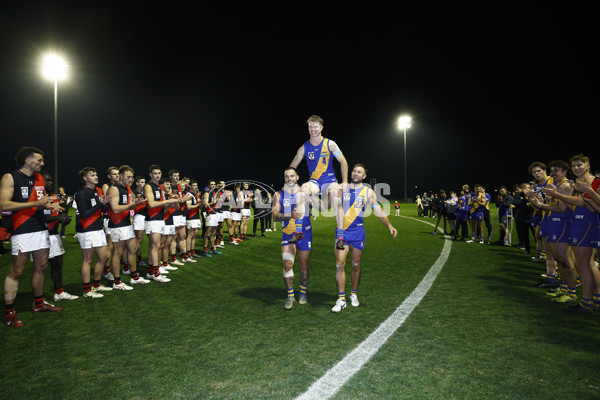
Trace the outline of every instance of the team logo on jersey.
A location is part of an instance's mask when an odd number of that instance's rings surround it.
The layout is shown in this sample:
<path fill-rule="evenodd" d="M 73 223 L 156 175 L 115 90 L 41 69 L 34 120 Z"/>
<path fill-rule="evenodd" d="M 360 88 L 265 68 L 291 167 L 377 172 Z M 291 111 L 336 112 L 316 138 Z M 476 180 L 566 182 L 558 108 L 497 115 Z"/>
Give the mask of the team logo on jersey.
<path fill-rule="evenodd" d="M 128 195 L 122 195 L 122 202 L 125 204 L 129 203 L 128 202 Z"/>
<path fill-rule="evenodd" d="M 28 198 L 29 196 L 29 192 L 28 187 L 21 187 L 21 193 L 23 198 Z"/>
<path fill-rule="evenodd" d="M 346 201 L 350 201 L 351 197 L 351 193 L 346 192 L 346 193 L 343 194 L 343 200 Z"/>
<path fill-rule="evenodd" d="M 315 158 L 314 152 L 309 152 L 308 155 L 308 159 L 310 160 L 314 160 Z"/>
<path fill-rule="evenodd" d="M 290 200 L 291 199 L 284 199 L 283 202 L 284 207 L 289 207 L 291 203 Z"/>
<path fill-rule="evenodd" d="M 91 201 L 91 205 L 92 207 L 96 206 L 96 202 L 95 198 L 92 198 Z"/>
<path fill-rule="evenodd" d="M 363 208 L 363 207 L 365 204 L 365 198 L 362 196 L 361 196 L 357 198 L 355 202 L 355 208 Z"/>

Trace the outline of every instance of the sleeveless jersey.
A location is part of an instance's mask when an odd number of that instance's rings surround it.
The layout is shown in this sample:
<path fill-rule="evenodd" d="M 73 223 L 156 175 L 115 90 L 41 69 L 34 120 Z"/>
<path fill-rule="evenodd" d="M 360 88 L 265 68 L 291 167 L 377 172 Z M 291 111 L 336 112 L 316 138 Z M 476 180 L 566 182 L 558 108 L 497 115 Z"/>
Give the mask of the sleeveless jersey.
<path fill-rule="evenodd" d="M 131 221 L 129 217 L 131 214 L 129 209 L 123 211 L 119 213 L 115 213 L 110 206 L 108 214 L 109 216 L 108 227 L 113 228 L 122 227 L 131 225 Z M 126 205 L 132 203 L 133 194 L 129 186 L 124 186 L 118 183 L 114 185 L 118 190 L 118 194 L 119 198 L 118 203 L 120 205 Z"/>
<path fill-rule="evenodd" d="M 368 195 L 369 191 L 368 187 L 363 185 L 359 188 L 347 190 L 342 193 L 342 206 L 344 214 L 343 221 L 343 227 L 344 231 L 363 228 L 364 226 L 363 217 L 366 206 L 368 203 Z"/>
<path fill-rule="evenodd" d="M 18 170 L 9 173 L 12 175 L 14 183 L 14 192 L 11 201 L 16 202 L 23 203 L 36 201 L 40 199 L 44 196 L 45 186 L 45 182 L 41 174 L 35 173 L 30 177 Z M 47 229 L 45 222 L 43 207 L 34 207 L 26 209 L 12 212 L 13 216 L 13 235 L 42 231 Z"/>
<path fill-rule="evenodd" d="M 164 210 L 163 217 L 166 225 L 172 225 L 174 224 L 173 219 L 173 215 L 178 215 L 176 214 L 179 209 L 179 204 L 174 204 L 176 205 L 171 205 L 168 209 Z M 178 194 L 174 193 L 169 194 L 165 194 L 165 199 L 173 199 L 178 198 Z"/>
<path fill-rule="evenodd" d="M 147 214 L 147 200 L 142 203 L 137 205 L 133 210 L 133 215 L 138 214 L 146 216 Z M 132 195 L 135 197 L 139 196 L 137 195 L 142 195 L 143 198 L 143 191 L 142 193 L 138 193 L 134 191 L 132 191 Z"/>
<path fill-rule="evenodd" d="M 147 203 L 147 213 L 146 220 L 149 221 L 153 220 L 154 221 L 164 221 L 164 206 L 155 207 L 151 207 Z M 164 191 L 162 186 L 158 184 L 151 182 L 146 183 L 151 187 L 155 202 L 156 201 L 161 201 L 165 200 Z"/>
<path fill-rule="evenodd" d="M 84 186 L 76 193 L 75 197 L 78 211 L 80 216 L 79 221 L 76 225 L 76 232 L 81 233 L 94 231 L 103 229 L 103 205 L 98 198 L 104 194 L 98 186 L 93 189 Z"/>
<path fill-rule="evenodd" d="M 199 208 L 195 208 L 187 211 L 187 220 L 200 219 Z M 200 199 L 199 194 L 194 194 L 190 192 L 189 194 L 192 196 L 191 201 L 192 205 L 196 205 L 199 203 Z"/>
<path fill-rule="evenodd" d="M 232 192 L 229 190 L 223 190 L 222 193 L 223 193 L 221 201 L 221 210 L 224 211 L 229 211 L 230 209 L 231 202 L 232 196 Z"/>
<path fill-rule="evenodd" d="M 332 154 L 329 148 L 329 139 L 323 137 L 320 143 L 315 146 L 308 140 L 304 145 L 304 154 L 308 167 L 311 180 L 318 180 L 322 177 L 335 177 L 335 173 L 332 161 Z"/>
<path fill-rule="evenodd" d="M 539 183 L 534 187 L 534 191 L 545 200 L 546 198 L 542 190 L 544 188 L 549 184 L 553 184 L 553 178 L 549 177 L 545 182 L 541 184 Z M 538 215 L 541 214 L 545 217 L 548 212 L 546 211 L 541 212 L 538 210 L 534 210 L 534 215 Z"/>
<path fill-rule="evenodd" d="M 286 214 L 291 214 L 295 207 L 297 202 L 295 197 L 301 192 L 299 191 L 293 194 L 289 193 L 284 190 L 280 190 L 279 194 L 280 194 L 279 202 L 281 211 L 281 213 Z M 290 219 L 286 221 L 282 221 L 282 230 L 284 234 L 293 234 L 296 230 L 296 221 L 294 218 L 290 218 Z M 303 231 L 306 227 L 311 225 L 310 216 L 310 212 L 308 202 L 306 202 L 305 205 L 304 218 L 302 219 L 302 223 Z"/>
<path fill-rule="evenodd" d="M 58 219 L 55 220 L 50 222 L 46 222 L 47 228 L 49 232 L 50 235 L 57 235 L 59 234 L 58 227 Z M 44 209 L 44 213 L 45 217 L 58 217 L 59 213 L 48 209 Z M 59 203 L 62 201 L 58 198 L 53 201 L 53 203 Z M 56 196 L 56 195 L 49 193 L 47 194 L 50 196 Z"/>
<path fill-rule="evenodd" d="M 253 194 L 252 191 L 248 190 L 242 190 L 242 195 L 245 202 L 243 203 L 243 207 L 241 208 L 250 209 L 250 204 L 252 202 L 248 201 L 247 200 L 251 198 Z"/>

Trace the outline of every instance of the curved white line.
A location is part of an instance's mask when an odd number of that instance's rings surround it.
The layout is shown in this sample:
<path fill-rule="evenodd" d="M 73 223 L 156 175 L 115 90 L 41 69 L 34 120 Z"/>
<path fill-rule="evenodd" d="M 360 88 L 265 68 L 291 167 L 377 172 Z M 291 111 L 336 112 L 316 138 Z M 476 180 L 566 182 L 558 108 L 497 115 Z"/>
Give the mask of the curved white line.
<path fill-rule="evenodd" d="M 428 292 L 448 258 L 451 247 L 451 241 L 447 235 L 443 248 L 439 257 L 416 288 L 403 302 L 376 330 L 332 368 L 322 377 L 309 387 L 307 391 L 296 398 L 302 400 L 321 400 L 330 398 L 357 372 L 358 372 L 404 322 Z M 430 223 L 416 218 L 402 217 L 433 225 Z"/>

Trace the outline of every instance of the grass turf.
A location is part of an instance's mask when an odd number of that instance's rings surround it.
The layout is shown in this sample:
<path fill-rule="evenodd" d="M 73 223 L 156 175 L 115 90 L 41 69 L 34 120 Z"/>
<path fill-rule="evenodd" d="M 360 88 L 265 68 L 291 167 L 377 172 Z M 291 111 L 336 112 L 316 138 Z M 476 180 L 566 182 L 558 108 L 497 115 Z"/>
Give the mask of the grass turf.
<path fill-rule="evenodd" d="M 13 399 L 197 398 L 208 399 L 281 399 L 297 397 L 379 326 L 410 294 L 440 254 L 445 238 L 432 235 L 431 219 L 390 218 L 400 233 L 395 241 L 374 216 L 366 218 L 367 239 L 359 297 L 362 305 L 333 315 L 330 311 L 336 299 L 333 245 L 333 220 L 321 217 L 313 222 L 314 236 L 308 304 L 284 311 L 285 291 L 281 275 L 280 232 L 274 232 L 235 247 L 227 246 L 222 255 L 184 266 L 169 275 L 173 282 L 135 287 L 133 291 L 107 293 L 103 299 L 82 299 L 60 303 L 66 309 L 60 313 L 33 315 L 31 311 L 30 267 L 22 278 L 15 308 L 25 325 L 18 329 L 0 328 L 2 398 Z M 514 248 L 453 242 L 449 259 L 426 297 L 383 347 L 334 397 L 342 399 L 431 399 L 546 399 L 554 396 L 583 399 L 600 398 L 600 348 L 598 316 L 571 315 L 560 311 L 565 306 L 550 301 L 543 290 L 532 287 L 544 269 Z M 72 236 L 73 223 L 67 231 L 63 286 L 71 293 L 81 295 L 79 246 Z M 0 267 L 4 277 L 9 267 L 10 255 L 0 256 Z M 51 301 L 52 283 L 47 273 L 46 296 Z M 402 214 L 412 216 L 412 206 L 403 204 Z"/>

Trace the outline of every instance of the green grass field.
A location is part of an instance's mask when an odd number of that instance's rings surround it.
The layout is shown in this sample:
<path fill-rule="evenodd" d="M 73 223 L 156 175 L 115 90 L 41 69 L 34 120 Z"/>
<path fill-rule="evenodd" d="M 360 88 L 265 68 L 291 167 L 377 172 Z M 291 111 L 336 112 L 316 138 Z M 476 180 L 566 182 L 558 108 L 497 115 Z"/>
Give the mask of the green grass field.
<path fill-rule="evenodd" d="M 334 314 L 330 311 L 336 300 L 335 269 L 333 246 L 334 220 L 322 217 L 313 222 L 314 234 L 308 304 L 284 310 L 285 293 L 280 252 L 280 231 L 236 246 L 226 246 L 223 255 L 189 264 L 170 274 L 171 283 L 136 286 L 133 291 L 107 293 L 103 299 L 80 298 L 63 304 L 63 313 L 31 314 L 30 267 L 22 278 L 15 308 L 25 325 L 19 328 L 0 327 L 0 377 L 4 399 L 293 399 L 305 391 L 366 338 L 410 295 L 439 257 L 445 242 L 443 235 L 432 236 L 432 219 L 389 217 L 400 233 L 394 241 L 375 216 L 366 218 L 367 246 L 363 256 L 363 274 L 359 291 L 361 306 Z M 370 360 L 333 397 L 339 399 L 600 399 L 600 314 L 588 316 L 571 315 L 560 310 L 565 306 L 550 301 L 544 290 L 532 287 L 544 270 L 543 264 L 534 264 L 516 248 L 452 242 L 449 258 L 424 299 Z M 67 231 L 64 276 L 65 290 L 81 296 L 79 270 L 81 257 L 71 224 Z M 2 279 L 9 269 L 10 255 L 0 256 Z M 401 207 L 403 216 L 416 217 L 413 204 Z M 52 282 L 47 274 L 46 297 L 52 301 Z"/>

